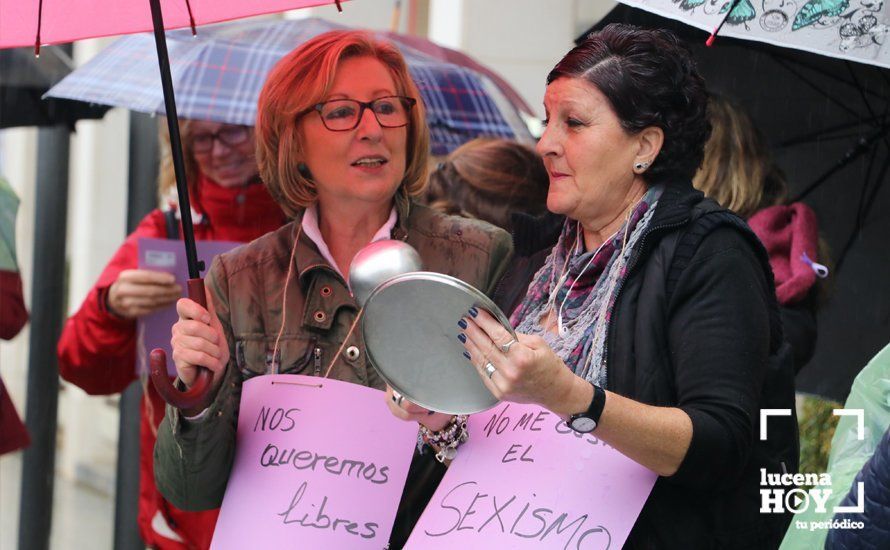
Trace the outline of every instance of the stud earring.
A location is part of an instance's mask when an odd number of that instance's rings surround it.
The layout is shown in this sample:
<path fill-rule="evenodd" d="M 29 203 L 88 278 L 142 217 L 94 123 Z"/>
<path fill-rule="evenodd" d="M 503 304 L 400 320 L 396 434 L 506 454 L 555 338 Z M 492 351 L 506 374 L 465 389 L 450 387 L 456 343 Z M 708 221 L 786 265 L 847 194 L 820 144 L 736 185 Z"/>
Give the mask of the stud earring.
<path fill-rule="evenodd" d="M 646 170 L 650 165 L 650 163 L 648 162 L 638 162 L 634 164 L 634 170 L 640 172 Z"/>

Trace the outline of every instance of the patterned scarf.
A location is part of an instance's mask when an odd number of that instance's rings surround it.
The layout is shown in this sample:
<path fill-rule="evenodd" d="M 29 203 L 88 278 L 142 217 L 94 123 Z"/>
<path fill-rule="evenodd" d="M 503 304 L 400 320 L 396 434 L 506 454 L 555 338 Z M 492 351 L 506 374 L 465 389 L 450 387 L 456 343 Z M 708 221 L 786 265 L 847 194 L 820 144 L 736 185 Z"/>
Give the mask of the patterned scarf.
<path fill-rule="evenodd" d="M 566 221 L 558 241 L 530 285 L 525 299 L 512 315 L 511 322 L 518 332 L 541 336 L 575 374 L 602 387 L 606 381 L 606 347 L 608 326 L 615 300 L 627 274 L 627 263 L 637 242 L 646 231 L 664 186 L 658 185 L 650 188 L 643 197 L 633 208 L 624 224 L 595 251 L 587 252 L 584 247 L 579 223 L 571 220 Z M 546 330 L 543 325 L 551 309 L 559 320 L 557 331 Z"/>

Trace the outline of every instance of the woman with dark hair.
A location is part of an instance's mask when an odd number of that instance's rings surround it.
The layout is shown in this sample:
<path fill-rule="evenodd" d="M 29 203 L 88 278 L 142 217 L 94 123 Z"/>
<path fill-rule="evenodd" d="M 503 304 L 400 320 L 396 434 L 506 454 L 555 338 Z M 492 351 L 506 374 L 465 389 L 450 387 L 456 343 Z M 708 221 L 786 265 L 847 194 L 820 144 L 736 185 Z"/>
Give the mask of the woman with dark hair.
<path fill-rule="evenodd" d="M 793 416 L 771 418 L 767 440 L 760 439 L 760 408 L 794 408 L 792 365 L 787 345 L 783 344 L 770 267 L 763 247 L 742 220 L 692 188 L 691 179 L 700 164 L 710 129 L 706 113 L 707 93 L 689 53 L 672 33 L 611 24 L 570 51 L 548 75 L 545 99 L 546 129 L 537 147 L 551 176 L 547 208 L 566 217 L 565 223 L 549 236 L 527 228 L 513 235 L 532 235 L 540 245 L 535 251 L 517 241 L 515 251 L 540 266 L 528 286 L 514 277 L 500 288 L 499 302 L 509 309 L 518 302 L 511 319 L 518 335 L 518 342 L 486 312 L 471 310 L 463 319 L 465 348 L 484 383 L 501 400 L 538 404 L 562 417 L 576 432 L 589 433 L 660 475 L 626 544 L 630 548 L 768 548 L 777 546 L 787 525 L 787 515 L 760 513 L 760 474 L 797 471 L 797 428 Z"/>
<path fill-rule="evenodd" d="M 446 213 L 481 219 L 509 231 L 512 227 L 511 215 L 518 212 L 536 216 L 546 213 L 545 204 L 549 182 L 547 172 L 540 157 L 531 147 L 507 139 L 478 138 L 464 144 L 455 150 L 431 172 L 426 195 L 427 204 L 432 208 Z"/>

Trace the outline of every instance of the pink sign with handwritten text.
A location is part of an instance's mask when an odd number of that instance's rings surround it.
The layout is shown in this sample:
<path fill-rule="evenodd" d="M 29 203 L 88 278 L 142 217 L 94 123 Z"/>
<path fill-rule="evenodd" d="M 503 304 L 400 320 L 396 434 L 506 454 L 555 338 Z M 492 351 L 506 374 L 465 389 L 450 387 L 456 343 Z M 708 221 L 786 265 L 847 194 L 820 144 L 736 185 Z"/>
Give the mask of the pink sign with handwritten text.
<path fill-rule="evenodd" d="M 463 445 L 415 528 L 405 548 L 458 548 L 462 550 L 499 548 L 560 549 L 601 549 L 622 547 L 656 480 L 656 474 L 624 456 L 592 435 L 580 435 L 571 430 L 558 416 L 537 406 L 503 403 L 496 408 L 473 416 L 469 422 L 470 439 Z"/>
<path fill-rule="evenodd" d="M 261 548 L 381 549 L 387 544 L 416 443 L 417 425 L 394 418 L 384 402 L 384 394 L 378 390 L 339 381 L 299 375 L 266 375 L 249 379 L 243 386 L 238 424 L 236 456 L 211 546 L 214 550 Z"/>

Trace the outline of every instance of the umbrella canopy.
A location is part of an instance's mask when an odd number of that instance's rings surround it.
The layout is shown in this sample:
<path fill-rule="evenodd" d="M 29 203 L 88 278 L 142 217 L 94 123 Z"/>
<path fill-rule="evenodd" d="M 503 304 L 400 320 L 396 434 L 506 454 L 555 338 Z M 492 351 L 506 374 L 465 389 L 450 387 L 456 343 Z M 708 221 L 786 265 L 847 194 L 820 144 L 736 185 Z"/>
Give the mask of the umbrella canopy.
<path fill-rule="evenodd" d="M 200 273 L 204 267 L 198 260 L 195 247 L 182 147 L 164 29 L 190 25 L 194 34 L 196 24 L 221 21 L 265 13 L 331 3 L 330 0 L 267 0 L 261 4 L 236 0 L 148 0 L 147 5 L 144 0 L 84 0 L 68 3 L 64 6 L 55 5 L 44 14 L 43 0 L 0 0 L 0 49 L 33 44 L 38 55 L 42 44 L 153 29 L 169 132 L 172 156 L 180 207 L 182 212 L 181 224 L 190 279 L 188 283 L 189 297 L 205 306 L 205 292 Z M 211 376 L 207 369 L 199 369 L 195 385 L 183 394 L 175 389 L 168 378 L 163 350 L 152 352 L 150 375 L 158 391 L 167 402 L 184 409 L 202 406 L 206 402 Z M 166 10 L 169 16 L 165 25 L 163 15 Z M 341 0 L 332 0 L 340 10 Z"/>
<path fill-rule="evenodd" d="M 223 24 L 204 28 L 194 37 L 186 30 L 170 32 L 167 38 L 179 114 L 183 117 L 236 124 L 253 125 L 256 118 L 257 100 L 267 74 L 280 59 L 297 45 L 323 32 L 347 27 L 318 19 L 298 19 Z M 412 76 L 417 83 L 426 106 L 434 154 L 446 154 L 466 141 L 479 136 L 491 136 L 528 140 L 532 139 L 518 112 L 525 104 L 515 105 L 488 76 L 469 68 L 435 58 L 408 45 L 397 35 L 389 34 L 383 37 L 395 41 L 405 56 Z M 164 104 L 154 58 L 154 41 L 147 35 L 133 35 L 118 40 L 49 91 L 49 96 L 122 107 L 147 113 L 164 113 Z M 519 97 L 505 82 L 508 90 Z"/>
<path fill-rule="evenodd" d="M 533 117 L 537 116 L 521 95 L 497 73 L 478 62 L 463 52 L 445 47 L 418 36 L 400 34 L 392 32 L 382 33 L 386 38 L 403 46 L 407 46 L 437 59 L 471 69 L 486 76 L 502 91 L 512 104 L 525 113 Z"/>
<path fill-rule="evenodd" d="M 0 129 L 21 126 L 42 126 L 64 124 L 72 127 L 77 120 L 101 118 L 107 112 L 108 107 L 61 99 L 41 100 L 42 96 L 51 87 L 71 71 L 71 63 L 66 53 L 55 47 L 46 48 L 43 56 L 35 58 L 31 49 L 18 49 L 0 50 Z"/>
<path fill-rule="evenodd" d="M 756 41 L 803 50 L 823 55 L 862 62 L 890 68 L 890 9 L 883 0 L 639 0 L 619 0 L 624 4 L 677 20 L 709 32 L 714 29 L 725 19 L 720 35 Z"/>
<path fill-rule="evenodd" d="M 148 0 L 73 0 L 66 2 L 47 2 L 45 6 L 43 0 L 0 0 L 0 48 L 31 46 L 36 44 L 65 43 L 82 39 L 145 32 L 154 30 Z M 265 0 L 261 1 L 231 0 L 160 0 L 166 30 L 231 20 L 245 17 L 334 3 L 340 4 L 340 0 Z"/>
<path fill-rule="evenodd" d="M 774 157 L 787 176 L 791 200 L 803 200 L 817 212 L 821 234 L 828 243 L 835 266 L 828 299 L 818 312 L 818 337 L 813 358 L 797 376 L 797 389 L 843 402 L 858 371 L 889 341 L 890 325 L 890 257 L 885 236 L 890 235 L 890 89 L 890 70 L 746 40 L 720 37 L 714 47 L 705 47 L 706 32 L 641 10 L 619 5 L 591 30 L 613 22 L 626 22 L 649 28 L 667 28 L 678 34 L 691 48 L 701 72 L 711 90 L 731 98 L 747 110 L 767 140 Z"/>

